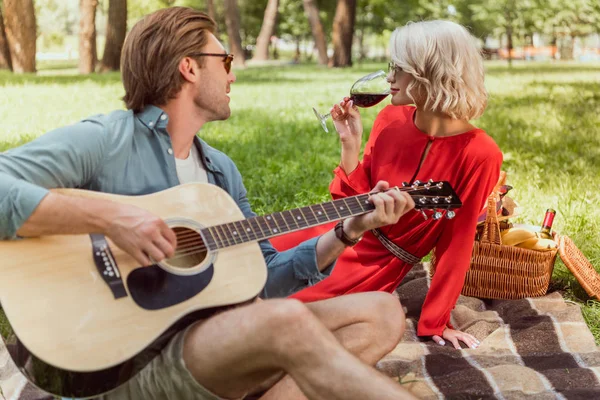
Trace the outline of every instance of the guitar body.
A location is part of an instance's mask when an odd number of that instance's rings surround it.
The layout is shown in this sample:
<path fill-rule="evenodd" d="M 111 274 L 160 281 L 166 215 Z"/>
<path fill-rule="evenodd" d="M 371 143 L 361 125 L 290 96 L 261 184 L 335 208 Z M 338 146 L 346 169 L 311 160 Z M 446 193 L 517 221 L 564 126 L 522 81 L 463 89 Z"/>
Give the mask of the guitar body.
<path fill-rule="evenodd" d="M 259 245 L 255 242 L 242 243 L 216 251 L 208 250 L 193 260 L 196 272 L 186 275 L 174 274 L 159 266 L 141 267 L 133 259 L 101 235 L 61 235 L 0 242 L 0 301 L 16 338 L 6 341 L 13 359 L 34 385 L 59 396 L 90 397 L 109 391 L 128 380 L 152 358 L 148 351 L 156 353 L 176 331 L 224 306 L 246 302 L 256 297 L 266 283 L 267 271 Z M 189 232 L 197 232 L 202 228 L 245 219 L 234 200 L 224 191 L 215 185 L 201 184 L 187 184 L 149 195 L 135 197 L 114 195 L 76 190 L 60 190 L 64 194 L 107 199 L 144 208 L 166 220 L 172 228 L 183 227 Z"/>

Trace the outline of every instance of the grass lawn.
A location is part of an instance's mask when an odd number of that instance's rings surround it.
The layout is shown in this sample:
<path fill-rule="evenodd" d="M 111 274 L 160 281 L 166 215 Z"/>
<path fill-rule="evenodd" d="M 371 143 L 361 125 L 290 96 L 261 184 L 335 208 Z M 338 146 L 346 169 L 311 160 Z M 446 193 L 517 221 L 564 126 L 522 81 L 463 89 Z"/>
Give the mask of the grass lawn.
<path fill-rule="evenodd" d="M 600 112 L 600 64 L 559 63 L 555 64 L 517 63 L 510 69 L 503 63 L 491 63 L 487 66 L 487 85 L 491 98 L 486 113 L 476 124 L 490 133 L 505 154 L 504 170 L 508 171 L 508 183 L 515 187 L 510 195 L 521 204 L 522 212 L 513 222 L 540 224 L 547 207 L 557 209 L 554 227 L 560 233 L 569 235 L 600 271 L 600 245 L 596 237 L 600 227 Z M 336 135 L 323 133 L 310 109 L 314 106 L 323 112 L 347 93 L 355 79 L 378 68 L 384 68 L 384 64 L 364 64 L 345 70 L 331 70 L 310 66 L 291 66 L 250 68 L 236 73 L 239 81 L 232 86 L 232 116 L 229 121 L 210 123 L 200 134 L 206 141 L 230 155 L 242 171 L 253 208 L 260 214 L 328 200 L 328 184 L 339 158 L 339 147 Z M 124 94 L 118 74 L 79 76 L 72 70 L 59 69 L 65 66 L 45 65 L 38 75 L 15 76 L 0 71 L 0 151 L 22 144 L 51 129 L 74 122 L 91 114 L 104 113 L 123 106 L 119 99 Z M 555 267 L 552 288 L 563 290 L 566 297 L 581 303 L 588 324 L 600 344 L 600 303 L 590 299 L 560 260 Z M 367 134 L 382 104 L 362 112 Z M 0 312 L 0 328 L 4 322 Z"/>

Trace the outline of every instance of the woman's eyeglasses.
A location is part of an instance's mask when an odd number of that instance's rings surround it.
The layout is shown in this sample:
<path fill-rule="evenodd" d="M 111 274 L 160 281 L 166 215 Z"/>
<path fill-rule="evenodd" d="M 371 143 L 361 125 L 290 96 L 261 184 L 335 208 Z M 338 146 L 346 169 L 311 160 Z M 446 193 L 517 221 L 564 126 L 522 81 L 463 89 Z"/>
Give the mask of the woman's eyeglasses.
<path fill-rule="evenodd" d="M 198 53 L 194 55 L 197 56 L 204 56 L 223 57 L 224 67 L 227 73 L 231 72 L 231 67 L 234 56 L 233 54 L 213 53 Z"/>
<path fill-rule="evenodd" d="M 398 71 L 403 71 L 401 70 L 403 69 L 398 66 L 392 61 L 390 61 L 388 65 L 388 74 L 390 73 L 394 73 L 394 74 Z"/>

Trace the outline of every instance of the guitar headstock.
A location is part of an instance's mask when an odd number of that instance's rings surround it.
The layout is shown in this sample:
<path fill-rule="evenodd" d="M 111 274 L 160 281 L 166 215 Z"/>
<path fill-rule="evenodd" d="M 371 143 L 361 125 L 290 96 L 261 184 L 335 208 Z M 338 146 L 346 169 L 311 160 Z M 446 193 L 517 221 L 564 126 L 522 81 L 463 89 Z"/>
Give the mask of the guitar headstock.
<path fill-rule="evenodd" d="M 453 209 L 462 207 L 462 202 L 448 181 L 436 181 L 430 180 L 426 182 L 421 182 L 417 180 L 411 184 L 404 182 L 400 190 L 405 191 L 412 197 L 415 203 L 415 208 L 419 210 L 427 218 L 424 210 L 428 209 L 433 210 L 432 219 L 439 219 L 445 214 L 446 218 L 451 219 L 455 216 Z"/>

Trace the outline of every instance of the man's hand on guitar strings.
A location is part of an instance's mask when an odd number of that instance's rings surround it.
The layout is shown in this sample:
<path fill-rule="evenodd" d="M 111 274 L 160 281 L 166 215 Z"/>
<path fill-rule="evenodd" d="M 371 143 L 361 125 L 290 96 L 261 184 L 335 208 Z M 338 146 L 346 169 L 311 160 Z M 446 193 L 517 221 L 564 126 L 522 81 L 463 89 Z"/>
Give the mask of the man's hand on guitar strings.
<path fill-rule="evenodd" d="M 130 205 L 116 204 L 110 213 L 110 221 L 104 233 L 120 248 L 138 261 L 141 265 L 146 266 L 159 262 L 174 255 L 177 244 L 177 239 L 175 234 L 162 219 L 143 209 Z"/>

